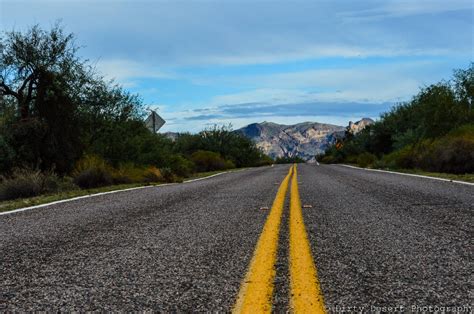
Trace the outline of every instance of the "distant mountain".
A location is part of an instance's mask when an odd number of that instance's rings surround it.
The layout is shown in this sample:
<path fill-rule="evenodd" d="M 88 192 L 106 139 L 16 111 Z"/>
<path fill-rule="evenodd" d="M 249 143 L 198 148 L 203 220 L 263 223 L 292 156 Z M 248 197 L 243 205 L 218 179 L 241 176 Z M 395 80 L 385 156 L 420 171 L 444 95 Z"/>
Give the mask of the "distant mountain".
<path fill-rule="evenodd" d="M 297 156 L 309 161 L 314 160 L 315 155 L 322 153 L 339 138 L 344 137 L 345 131 L 348 130 L 354 134 L 358 132 L 368 125 L 374 122 L 372 119 L 365 118 L 354 123 L 350 122 L 350 126 L 346 127 L 328 124 L 313 122 L 306 122 L 293 125 L 283 125 L 270 122 L 256 123 L 251 124 L 235 131 L 251 139 L 256 143 L 257 147 L 261 148 L 266 154 L 273 158 L 282 157 L 290 157 Z"/>
<path fill-rule="evenodd" d="M 354 123 L 351 121 L 349 122 L 348 131 L 352 133 L 352 134 L 356 134 L 365 128 L 365 127 L 374 123 L 374 120 L 373 120 L 369 118 L 364 118 Z"/>

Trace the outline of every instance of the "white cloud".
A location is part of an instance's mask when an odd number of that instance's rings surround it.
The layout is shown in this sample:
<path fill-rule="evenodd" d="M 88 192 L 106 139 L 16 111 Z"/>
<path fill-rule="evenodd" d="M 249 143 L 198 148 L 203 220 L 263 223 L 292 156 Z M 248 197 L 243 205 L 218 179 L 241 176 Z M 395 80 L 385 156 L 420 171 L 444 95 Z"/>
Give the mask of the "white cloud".
<path fill-rule="evenodd" d="M 132 79 L 143 78 L 170 78 L 175 77 L 171 73 L 162 71 L 158 66 L 126 59 L 104 59 L 97 61 L 96 66 L 98 71 L 108 79 L 112 79 L 116 80 L 124 85 L 129 84 L 133 84 L 130 86 L 134 86 L 134 83 L 129 81 Z"/>
<path fill-rule="evenodd" d="M 340 68 L 332 68 L 258 75 L 221 76 L 217 77 L 194 78 L 195 83 L 212 85 L 219 83 L 231 86 L 258 86 L 258 88 L 234 94 L 220 95 L 213 98 L 210 104 L 214 106 L 236 103 L 256 102 L 279 103 L 310 101 L 331 101 L 384 102 L 394 102 L 405 100 L 415 94 L 422 86 L 433 83 L 442 78 L 434 76 L 430 69 L 435 68 L 441 69 L 447 66 L 436 62 L 420 61 L 418 62 L 401 62 L 385 64 L 371 64 Z M 447 71 L 449 74 L 452 69 L 448 67 Z"/>
<path fill-rule="evenodd" d="M 420 0 L 416 1 L 400 0 L 386 0 L 382 2 L 377 2 L 378 5 L 368 9 L 346 11 L 339 14 L 342 19 L 347 22 L 372 22 L 390 18 L 399 18 L 408 17 L 416 15 L 431 15 L 455 11 L 462 10 L 473 10 L 473 3 L 469 0 L 452 0 L 448 1 L 444 0 Z"/>
<path fill-rule="evenodd" d="M 80 42 L 87 45 L 84 51 L 93 59 L 102 56 L 112 61 L 125 59 L 159 66 L 251 64 L 280 62 L 329 56 L 350 57 L 421 55 L 472 56 L 472 32 L 467 31 L 472 27 L 472 2 L 459 0 L 401 1 L 303 1 L 291 2 L 269 1 L 137 1 L 3 1 L 2 6 L 7 14 L 2 15 L 1 28 L 9 29 L 13 27 L 22 28 L 33 23 L 39 23 L 47 27 L 61 17 L 68 30 L 76 33 Z M 148 71 L 139 64 L 131 64 L 133 75 Z M 114 68 L 111 76 L 124 76 L 123 70 Z"/>

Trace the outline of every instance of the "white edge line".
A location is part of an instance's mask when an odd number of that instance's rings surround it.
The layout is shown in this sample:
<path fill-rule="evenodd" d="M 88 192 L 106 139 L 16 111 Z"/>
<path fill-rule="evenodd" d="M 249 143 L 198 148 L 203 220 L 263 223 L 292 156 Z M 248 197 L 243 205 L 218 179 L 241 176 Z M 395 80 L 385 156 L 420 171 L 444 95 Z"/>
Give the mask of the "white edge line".
<path fill-rule="evenodd" d="M 441 181 L 461 184 L 474 186 L 474 183 L 468 182 L 463 181 L 453 180 L 442 178 L 414 174 L 406 173 L 376 169 L 363 168 L 350 165 L 342 164 L 335 164 L 333 165 L 338 165 L 350 168 L 368 171 L 381 172 L 382 172 L 401 175 L 408 176 L 424 178 Z"/>
<path fill-rule="evenodd" d="M 45 207 L 67 202 L 88 198 L 115 193 L 135 190 L 148 188 L 168 186 L 171 185 L 175 185 L 178 183 L 166 183 L 164 184 L 152 185 L 129 188 L 97 193 L 91 194 L 65 199 L 60 200 L 48 203 L 12 210 L 10 211 L 0 212 L 0 216 L 5 215 L 16 213 L 33 209 Z M 211 178 L 220 175 L 228 173 L 241 171 L 246 169 L 235 171 L 229 171 L 218 173 L 213 175 L 200 178 L 184 181 L 181 183 L 189 183 L 202 180 Z"/>
<path fill-rule="evenodd" d="M 183 183 L 188 183 L 202 180 L 207 179 L 220 175 L 232 172 L 233 171 L 225 171 L 227 172 L 222 172 L 208 176 L 200 178 L 193 179 L 189 180 L 183 181 Z M 235 170 L 234 172 L 236 172 Z"/>

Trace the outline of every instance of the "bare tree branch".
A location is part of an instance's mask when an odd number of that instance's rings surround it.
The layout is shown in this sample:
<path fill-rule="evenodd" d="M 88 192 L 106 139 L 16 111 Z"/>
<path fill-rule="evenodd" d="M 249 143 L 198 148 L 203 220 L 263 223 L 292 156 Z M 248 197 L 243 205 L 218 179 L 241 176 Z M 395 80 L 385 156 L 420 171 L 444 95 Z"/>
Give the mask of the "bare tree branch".
<path fill-rule="evenodd" d="M 19 94 L 16 92 L 10 89 L 4 82 L 0 82 L 0 89 L 2 93 L 2 95 L 11 95 L 18 99 L 19 98 Z"/>

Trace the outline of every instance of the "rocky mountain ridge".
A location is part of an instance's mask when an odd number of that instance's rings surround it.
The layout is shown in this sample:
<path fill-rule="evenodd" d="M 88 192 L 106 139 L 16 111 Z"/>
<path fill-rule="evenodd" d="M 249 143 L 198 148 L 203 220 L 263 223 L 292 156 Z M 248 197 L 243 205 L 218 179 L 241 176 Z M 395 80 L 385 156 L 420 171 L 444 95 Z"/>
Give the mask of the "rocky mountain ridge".
<path fill-rule="evenodd" d="M 350 122 L 348 127 L 314 122 L 305 122 L 292 125 L 283 125 L 270 122 L 254 123 L 235 131 L 253 140 L 260 149 L 272 158 L 298 156 L 305 160 L 310 161 L 315 160 L 315 155 L 323 153 L 329 146 L 334 144 L 337 138 L 344 137 L 346 130 L 354 134 L 359 132 L 368 125 L 374 123 L 373 119 L 364 118 L 354 123 Z"/>

